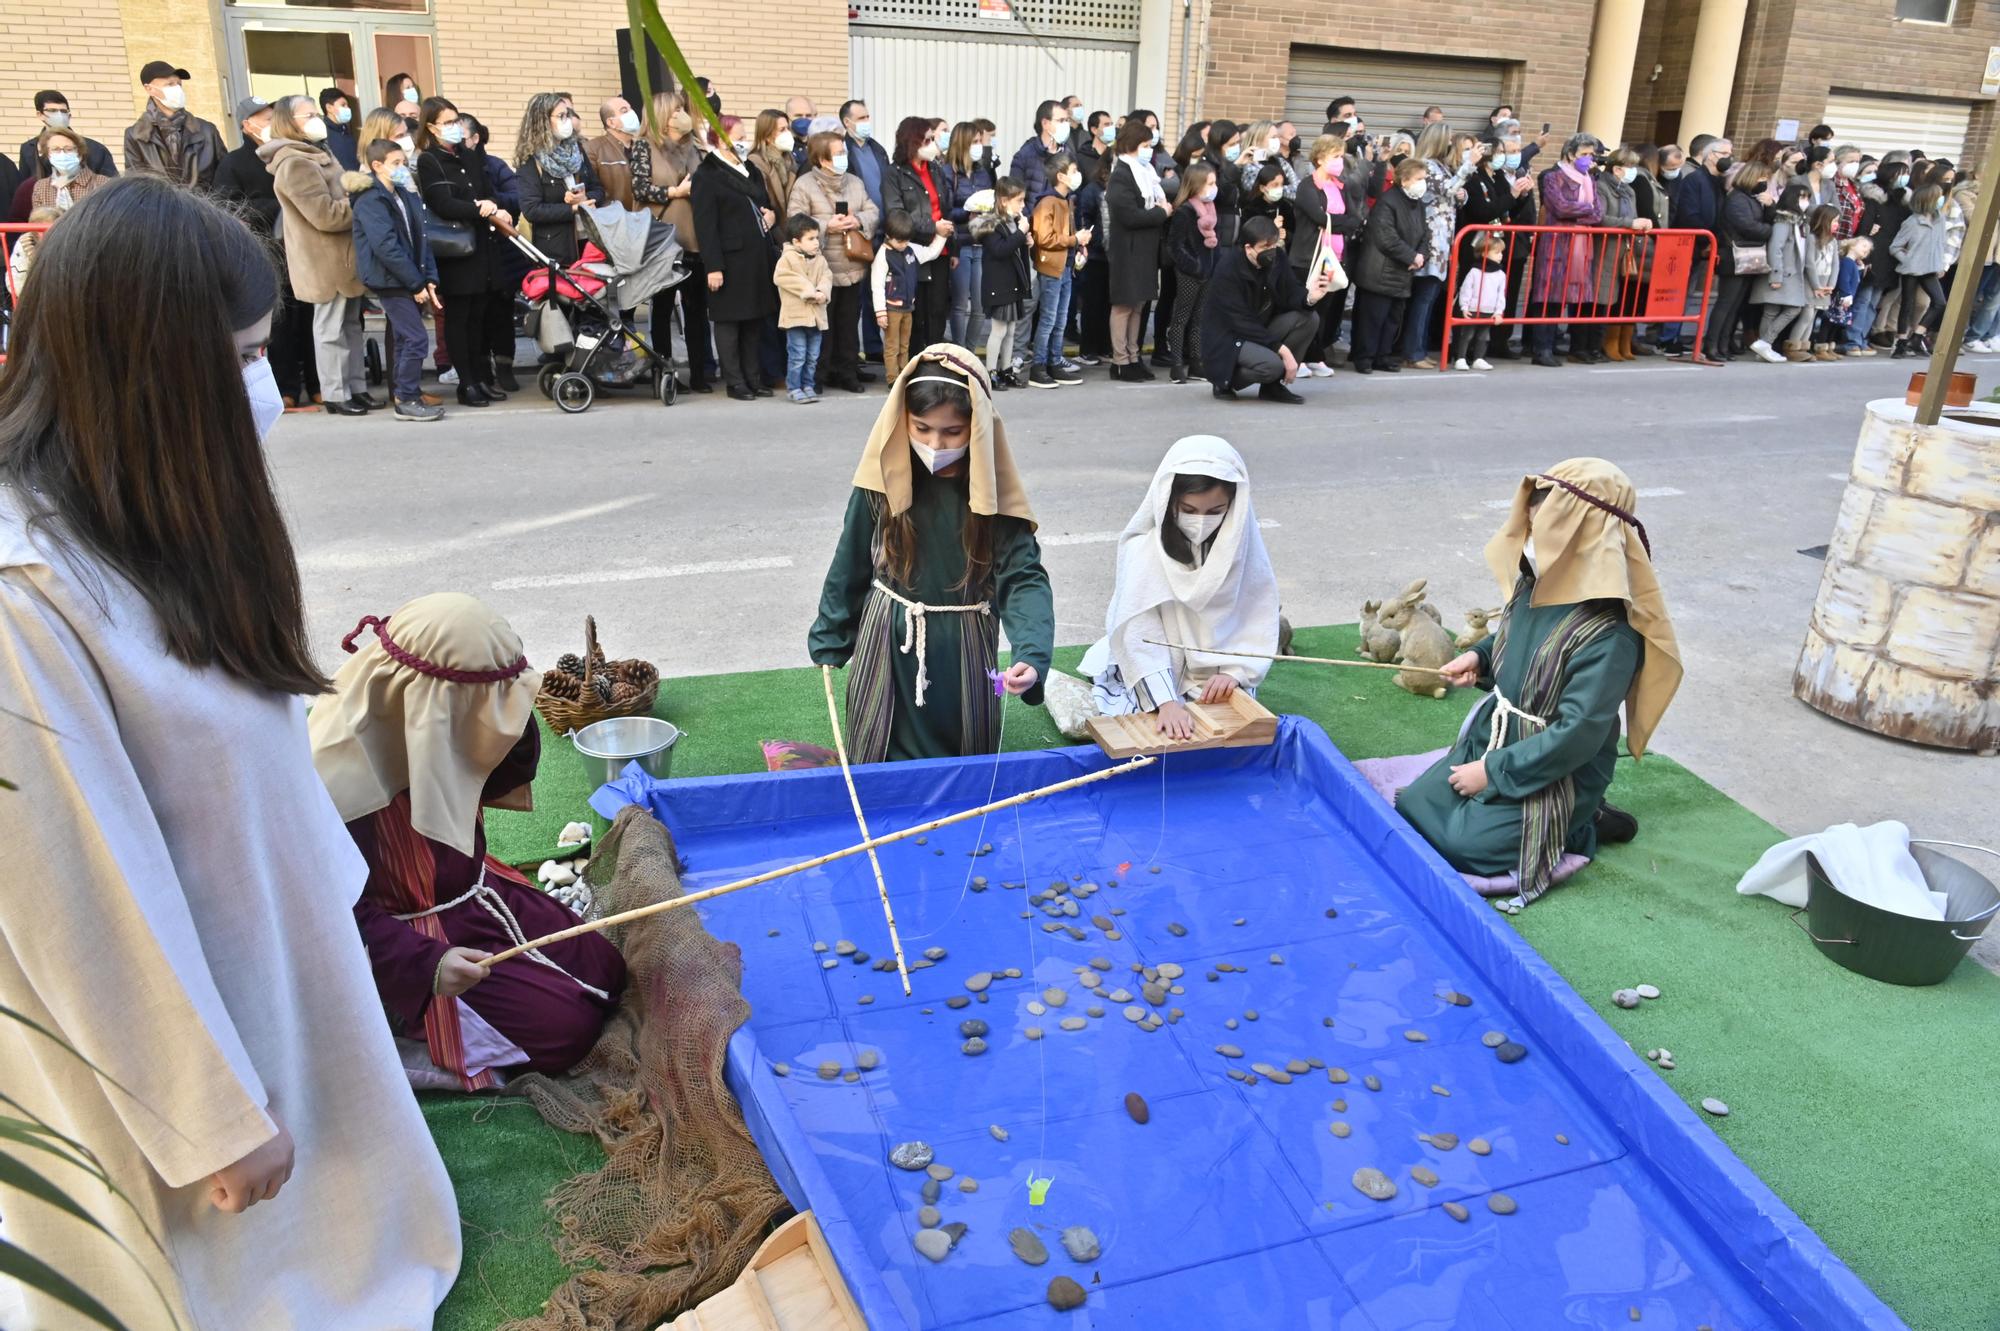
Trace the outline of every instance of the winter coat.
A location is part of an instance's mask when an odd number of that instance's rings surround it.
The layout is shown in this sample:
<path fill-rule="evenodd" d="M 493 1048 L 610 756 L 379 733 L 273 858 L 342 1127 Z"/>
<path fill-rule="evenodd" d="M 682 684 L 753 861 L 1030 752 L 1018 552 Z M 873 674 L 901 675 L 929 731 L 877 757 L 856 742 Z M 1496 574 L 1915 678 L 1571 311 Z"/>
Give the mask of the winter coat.
<path fill-rule="evenodd" d="M 254 230 L 267 237 L 276 234 L 280 209 L 271 175 L 259 154 L 259 144 L 246 137 L 244 143 L 226 154 L 218 168 L 214 185 L 215 196 L 237 206 Z"/>
<path fill-rule="evenodd" d="M 1698 229 L 1717 232 L 1720 218 L 1723 187 L 1721 179 L 1702 166 L 1690 163 L 1681 176 L 1669 185 L 1669 215 L 1675 228 Z"/>
<path fill-rule="evenodd" d="M 1234 244 L 1242 207 L 1242 192 L 1240 186 L 1240 170 L 1217 151 L 1211 149 L 1204 152 L 1201 159 L 1211 166 L 1218 193 L 1214 202 L 1217 214 L 1216 227 L 1219 245 L 1228 246 Z"/>
<path fill-rule="evenodd" d="M 896 163 L 882 184 L 884 223 L 889 212 L 899 208 L 909 213 L 912 221 L 911 245 L 928 245 L 937 235 L 937 219 L 933 215 L 930 195 L 912 164 Z M 948 172 L 938 161 L 929 163 L 932 185 L 937 190 L 939 210 L 946 217 L 952 201 L 951 183 Z"/>
<path fill-rule="evenodd" d="M 767 196 L 774 201 L 774 208 L 783 213 L 797 175 L 790 153 L 779 153 L 773 144 L 762 149 L 753 151 L 747 162 L 749 168 L 763 177 Z M 945 199 L 945 204 L 948 211 L 951 200 Z"/>
<path fill-rule="evenodd" d="M 408 296 L 439 279 L 439 268 L 430 251 L 424 229 L 424 204 L 417 193 L 374 183 L 353 197 L 355 257 L 357 273 L 369 292 Z"/>
<path fill-rule="evenodd" d="M 1075 225 L 1073 205 L 1069 197 L 1051 193 L 1033 208 L 1030 223 L 1033 248 L 1032 259 L 1037 272 L 1044 277 L 1059 278 L 1072 261 L 1070 257 L 1075 244 Z"/>
<path fill-rule="evenodd" d="M 1198 215 L 1191 201 L 1180 204 L 1174 211 L 1168 223 L 1166 242 L 1167 256 L 1179 276 L 1200 281 L 1206 281 L 1212 274 L 1219 248 L 1208 246 L 1200 228 Z"/>
<path fill-rule="evenodd" d="M 807 256 L 794 245 L 785 244 L 774 269 L 773 281 L 779 293 L 778 325 L 781 329 L 806 328 L 825 330 L 828 326 L 828 305 L 833 287 L 833 280 L 829 263 L 823 253 Z"/>
<path fill-rule="evenodd" d="M 1343 267 L 1351 270 L 1358 258 L 1356 247 L 1368 217 L 1363 183 L 1359 174 L 1352 172 L 1350 160 L 1334 183 L 1340 192 L 1345 211 L 1337 215 L 1330 214 L 1327 207 L 1327 197 L 1316 177 L 1309 174 L 1302 179 L 1293 201 L 1295 224 L 1289 246 L 1289 261 L 1301 273 L 1307 272 L 1318 249 L 1322 233 L 1330 227 L 1335 236 L 1343 238 Z"/>
<path fill-rule="evenodd" d="M 1170 213 L 1160 207 L 1147 206 L 1130 163 L 1114 161 L 1104 203 L 1112 226 L 1106 243 L 1109 272 L 1110 303 L 1114 306 L 1137 306 L 1158 298 L 1161 242 Z"/>
<path fill-rule="evenodd" d="M 577 262 L 581 252 L 574 212 L 563 200 L 569 186 L 564 175 L 550 175 L 535 157 L 531 156 L 516 173 L 523 202 L 522 216 L 534 227 L 534 245 L 564 269 Z M 605 203 L 604 189 L 586 152 L 575 175 L 591 206 Z"/>
<path fill-rule="evenodd" d="M 163 113 L 157 105 L 149 101 L 144 112 L 124 134 L 124 163 L 126 171 L 141 171 L 165 177 L 176 184 L 209 190 L 226 149 L 217 126 L 186 111 Z"/>
<path fill-rule="evenodd" d="M 88 193 L 108 182 L 87 167 L 79 166 L 76 176 L 70 180 L 67 186 L 71 206 L 81 202 Z M 29 189 L 30 199 L 29 211 L 49 207 L 60 207 L 53 175 L 42 177 L 32 183 Z"/>
<path fill-rule="evenodd" d="M 1897 273 L 1906 276 L 1939 275 L 1947 268 L 1947 220 L 1944 214 L 1932 212 L 1923 214 L 1912 213 L 1902 224 L 1890 246 Z"/>
<path fill-rule="evenodd" d="M 966 204 L 973 194 L 994 188 L 996 177 L 993 169 L 982 160 L 969 170 L 953 169 L 953 195 L 947 214 L 961 232 L 968 230 L 973 215 L 967 211 Z"/>
<path fill-rule="evenodd" d="M 698 256 L 701 249 L 700 238 L 694 226 L 690 195 L 673 196 L 670 190 L 692 176 L 701 159 L 700 151 L 689 137 L 678 144 L 661 145 L 646 141 L 645 155 L 638 155 L 636 146 L 631 161 L 634 196 L 638 206 L 648 208 L 657 220 L 663 220 L 674 227 L 676 238 L 685 252 Z"/>
<path fill-rule="evenodd" d="M 517 252 L 479 213 L 477 201 L 494 198 L 482 155 L 435 145 L 420 152 L 414 167 L 425 208 L 442 220 L 471 225 L 475 244 L 470 256 L 435 259 L 440 292 L 446 296 L 477 294 L 511 288 L 509 255 Z"/>
<path fill-rule="evenodd" d="M 772 276 L 776 254 L 772 231 L 766 231 L 759 210 L 770 206 L 761 177 L 745 168 L 741 172 L 717 154 L 709 154 L 694 174 L 692 202 L 695 226 L 704 239 L 703 262 L 708 274 L 723 273 L 723 286 L 707 294 L 709 317 L 715 323 L 761 319 L 777 313 L 778 303 Z"/>
<path fill-rule="evenodd" d="M 1398 299 L 1409 296 L 1414 272 L 1409 263 L 1420 254 L 1428 257 L 1430 234 L 1423 201 L 1410 198 L 1400 187 L 1391 187 L 1374 205 L 1362 234 L 1358 261 L 1348 264 L 1352 284 L 1371 293 Z"/>
<path fill-rule="evenodd" d="M 82 141 L 82 165 L 100 177 L 115 178 L 119 172 L 106 146 L 100 142 L 86 137 Z M 39 154 L 39 134 L 25 140 L 20 147 L 18 168 L 19 176 L 25 178 L 37 178 L 47 173 Z"/>
<path fill-rule="evenodd" d="M 845 257 L 842 236 L 825 229 L 837 214 L 836 204 L 845 202 L 848 214 L 858 219 L 860 233 L 864 238 L 875 234 L 881 224 L 875 206 L 870 200 L 860 178 L 851 174 L 837 174 L 828 169 L 814 168 L 799 176 L 793 186 L 786 208 L 787 215 L 808 215 L 819 221 L 822 227 L 822 254 L 829 266 L 835 286 L 852 286 L 868 278 L 868 265 Z"/>
<path fill-rule="evenodd" d="M 1568 311 L 1595 303 L 1597 296 L 1593 236 L 1543 233 L 1536 244 L 1530 299 Z M 1552 167 L 1542 173 L 1539 180 L 1544 225 L 1590 227 L 1599 225 L 1603 216 L 1604 189 L 1598 182 L 1587 197 L 1583 186 L 1569 177 L 1560 167 Z"/>
<path fill-rule="evenodd" d="M 875 207 L 879 217 L 885 217 L 889 207 L 894 206 L 886 201 L 884 192 L 888 187 L 893 167 L 888 153 L 873 139 L 862 141 L 849 136 L 845 141 L 850 171 L 862 185 L 865 193 Z M 867 161 L 876 174 L 872 186 L 869 176 L 862 171 L 862 161 Z M 876 230 L 868 233 L 868 238 L 879 244 L 880 234 L 878 221 Z"/>
<path fill-rule="evenodd" d="M 1641 289 L 1637 275 L 1640 246 L 1632 226 L 1638 217 L 1635 185 L 1623 183 L 1610 171 L 1602 171 L 1595 177 L 1602 213 L 1599 225 L 1624 231 L 1626 236 L 1592 237 L 1597 260 L 1595 304 L 1609 306 L 1636 299 Z"/>
<path fill-rule="evenodd" d="M 1306 308 L 1305 290 L 1288 262 L 1276 261 L 1261 269 L 1250 262 L 1242 245 L 1220 247 L 1214 271 L 1206 289 L 1200 323 L 1200 342 L 1203 373 L 1214 386 L 1229 387 L 1234 374 L 1240 348 L 1248 342 L 1276 351 L 1277 344 L 1268 327 L 1277 314 Z M 1412 213 L 1420 219 L 1419 205 L 1411 204 Z"/>
<path fill-rule="evenodd" d="M 1775 212 L 1766 251 L 1771 272 L 1753 278 L 1747 299 L 1749 303 L 1796 307 L 1811 303 L 1806 246 L 1810 238 L 1802 218 L 1797 214 L 1787 211 Z"/>
<path fill-rule="evenodd" d="M 1157 146 L 1152 149 L 1151 162 L 1161 181 L 1163 192 L 1170 201 L 1177 198 L 1181 181 L 1179 168 L 1171 153 Z"/>
<path fill-rule="evenodd" d="M 997 212 L 975 216 L 970 229 L 972 239 L 981 244 L 983 251 L 981 302 L 986 313 L 1000 317 L 998 312 L 1014 308 L 1028 300 L 1035 290 L 1035 281 L 1029 257 L 1030 236 L 1021 219 L 1006 218 Z"/>
<path fill-rule="evenodd" d="M 351 196 L 374 185 L 372 176 L 345 172 L 331 153 L 317 145 L 279 137 L 262 144 L 257 152 L 274 180 L 274 192 L 281 205 L 283 244 L 292 288 L 298 300 L 319 305 L 341 297 L 358 297 L 365 291 L 356 271 L 352 238 Z"/>
<path fill-rule="evenodd" d="M 1457 193 L 1477 170 L 1477 162 L 1469 156 L 1455 169 L 1435 160 L 1426 160 L 1425 216 L 1431 240 L 1427 261 L 1419 275 L 1439 279 L 1447 278 L 1452 245 L 1457 228 L 1458 207 Z"/>
<path fill-rule="evenodd" d="M 1030 214 L 1042 198 L 1054 192 L 1054 186 L 1047 169 L 1048 150 L 1044 147 L 1039 135 L 1031 135 L 1016 151 L 1011 160 L 1009 173 L 1026 188 L 1026 206 Z"/>
<path fill-rule="evenodd" d="M 1776 207 L 1760 198 L 1759 193 L 1733 187 L 1724 201 L 1717 231 L 1718 237 L 1716 271 L 1719 277 L 1734 274 L 1734 252 L 1737 245 L 1752 246 L 1769 244 Z"/>
<path fill-rule="evenodd" d="M 1466 318 L 1490 318 L 1497 314 L 1504 314 L 1507 308 L 1506 272 L 1503 266 L 1488 267 L 1483 263 L 1464 273 L 1456 298 L 1459 314 Z"/>
<path fill-rule="evenodd" d="M 326 120 L 328 130 L 324 145 L 347 170 L 365 170 L 360 161 L 357 136 L 351 127 L 335 124 L 329 115 Z"/>
<path fill-rule="evenodd" d="M 629 209 L 637 209 L 639 205 L 633 196 L 631 155 L 649 150 L 644 139 L 637 138 L 629 145 L 621 144 L 609 132 L 584 143 L 584 152 L 604 191 L 605 201 L 617 203 Z"/>
<path fill-rule="evenodd" d="M 1874 248 L 1863 285 L 1885 290 L 1898 286 L 1899 276 L 1893 255 L 1887 253 L 1910 214 L 1910 190 L 1906 187 L 1886 192 L 1869 185 L 1862 190 L 1869 203 L 1859 235 L 1872 237 Z"/>
<path fill-rule="evenodd" d="M 473 154 L 482 164 L 491 193 L 489 197 L 517 218 L 521 216 L 523 204 L 518 173 L 504 159 L 490 154 L 482 147 Z"/>

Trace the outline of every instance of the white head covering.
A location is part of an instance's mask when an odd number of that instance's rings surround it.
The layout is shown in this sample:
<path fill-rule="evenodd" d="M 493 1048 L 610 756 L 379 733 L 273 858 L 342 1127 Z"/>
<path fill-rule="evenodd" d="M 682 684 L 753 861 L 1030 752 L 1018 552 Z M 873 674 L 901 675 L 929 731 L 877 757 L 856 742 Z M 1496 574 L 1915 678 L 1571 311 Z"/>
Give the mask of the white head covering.
<path fill-rule="evenodd" d="M 1115 662 L 1129 684 L 1150 673 L 1145 663 L 1160 660 L 1161 649 L 1144 644 L 1148 626 L 1164 628 L 1170 641 L 1213 649 L 1276 653 L 1279 621 L 1279 591 L 1256 520 L 1246 465 L 1236 450 L 1219 436 L 1201 435 L 1182 438 L 1169 449 L 1156 470 L 1146 496 L 1119 537 L 1116 584 L 1106 620 L 1106 637 L 1093 646 L 1080 667 L 1090 676 Z M 1202 563 L 1192 568 L 1167 555 L 1159 531 L 1174 519 L 1167 509 L 1175 477 L 1186 473 L 1234 483 L 1235 495 Z M 1176 676 L 1183 687 L 1225 669 L 1241 682 L 1255 688 L 1269 669 L 1268 661 L 1195 652 L 1172 653 Z"/>

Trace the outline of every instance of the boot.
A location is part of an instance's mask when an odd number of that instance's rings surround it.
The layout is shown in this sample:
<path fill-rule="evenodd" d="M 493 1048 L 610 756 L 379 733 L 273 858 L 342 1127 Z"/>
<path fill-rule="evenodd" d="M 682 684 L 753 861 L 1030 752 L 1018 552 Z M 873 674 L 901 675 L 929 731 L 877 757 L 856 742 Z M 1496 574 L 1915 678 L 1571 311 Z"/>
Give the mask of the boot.
<path fill-rule="evenodd" d="M 1800 363 L 1810 361 L 1812 357 L 1807 350 L 1805 344 L 1796 342 L 1788 342 L 1783 345 L 1783 352 L 1787 361 L 1794 363 Z"/>
<path fill-rule="evenodd" d="M 1631 325 L 1616 325 L 1611 328 L 1607 340 L 1607 354 L 1611 360 L 1622 362 L 1636 359 L 1631 349 L 1632 331 Z"/>
<path fill-rule="evenodd" d="M 1827 342 L 1816 344 L 1814 351 L 1814 359 L 1818 361 L 1838 361 L 1840 357 L 1834 343 Z"/>

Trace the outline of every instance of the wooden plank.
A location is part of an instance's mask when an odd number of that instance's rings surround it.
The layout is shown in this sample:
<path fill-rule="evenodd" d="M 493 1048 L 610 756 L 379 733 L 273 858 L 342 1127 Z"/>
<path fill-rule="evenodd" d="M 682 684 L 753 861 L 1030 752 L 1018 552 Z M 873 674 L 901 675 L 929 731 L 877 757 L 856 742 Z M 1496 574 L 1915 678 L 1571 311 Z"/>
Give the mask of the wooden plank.
<path fill-rule="evenodd" d="M 1112 717 L 1091 717 L 1086 723 L 1086 729 L 1106 755 L 1115 759 L 1170 752 L 1216 748 L 1255 747 L 1271 743 L 1277 734 L 1277 717 L 1240 688 L 1220 704 L 1186 703 L 1195 725 L 1195 734 L 1187 740 L 1171 740 L 1158 733 L 1155 713 L 1138 713 Z"/>

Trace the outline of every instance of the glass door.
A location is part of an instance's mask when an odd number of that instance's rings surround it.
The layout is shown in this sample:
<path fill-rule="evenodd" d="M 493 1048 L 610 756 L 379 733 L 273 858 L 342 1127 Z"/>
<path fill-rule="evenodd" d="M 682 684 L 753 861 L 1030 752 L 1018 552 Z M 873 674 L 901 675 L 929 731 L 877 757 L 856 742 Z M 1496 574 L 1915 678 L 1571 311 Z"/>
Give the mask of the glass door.
<path fill-rule="evenodd" d="M 438 92 L 434 36 L 428 16 L 403 17 L 387 13 L 269 8 L 232 5 L 225 11 L 230 50 L 230 84 L 225 101 L 231 106 L 246 93 L 267 101 L 286 95 L 316 96 L 327 86 L 339 87 L 355 98 L 360 114 L 381 105 L 394 105 L 401 97 L 389 94 L 386 82 L 401 75 L 414 80 L 426 96 Z"/>

